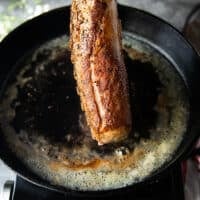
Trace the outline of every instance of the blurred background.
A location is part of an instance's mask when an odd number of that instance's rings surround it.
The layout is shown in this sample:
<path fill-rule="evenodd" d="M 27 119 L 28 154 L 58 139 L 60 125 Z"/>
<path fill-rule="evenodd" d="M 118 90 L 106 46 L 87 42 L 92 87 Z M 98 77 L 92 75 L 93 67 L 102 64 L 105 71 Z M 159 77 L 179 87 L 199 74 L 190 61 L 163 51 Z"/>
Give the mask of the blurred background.
<path fill-rule="evenodd" d="M 0 0 L 0 41 L 10 31 L 17 26 L 28 19 L 38 15 L 51 9 L 62 6 L 69 5 L 72 0 Z M 176 27 L 181 30 L 184 25 L 186 17 L 192 9 L 200 0 L 119 0 L 118 3 L 131 6 L 148 11 L 168 21 Z"/>

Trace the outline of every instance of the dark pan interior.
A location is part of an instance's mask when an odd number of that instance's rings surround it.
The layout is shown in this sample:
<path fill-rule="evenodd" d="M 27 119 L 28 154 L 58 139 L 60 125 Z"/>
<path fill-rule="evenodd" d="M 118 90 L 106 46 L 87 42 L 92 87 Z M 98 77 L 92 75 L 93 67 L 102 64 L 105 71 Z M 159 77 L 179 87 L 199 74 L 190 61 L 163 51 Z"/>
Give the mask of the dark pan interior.
<path fill-rule="evenodd" d="M 198 135 L 199 125 L 199 114 L 200 108 L 199 103 L 200 97 L 198 91 L 198 87 L 200 84 L 199 74 L 200 76 L 199 60 L 198 56 L 184 38 L 171 26 L 157 18 L 142 11 L 127 7 L 119 6 L 119 10 L 120 18 L 122 22 L 123 30 L 134 33 L 144 38 L 155 46 L 166 58 L 172 62 L 184 81 L 186 85 L 190 103 L 190 119 L 187 132 L 178 150 L 174 154 L 173 159 L 149 177 L 147 179 L 155 178 L 159 173 L 164 171 L 168 167 L 172 165 L 176 161 L 183 158 L 192 146 Z M 69 34 L 69 7 L 63 7 L 44 14 L 27 22 L 16 29 L 5 38 L 0 45 L 0 84 L 2 88 L 6 78 L 17 61 L 30 50 L 35 48 L 44 42 L 64 34 Z M 8 148 L 3 139 L 2 134 L 0 134 L 0 156 L 5 163 L 22 176 L 28 180 L 39 185 L 56 190 L 82 195 L 82 192 L 76 192 L 52 185 L 48 182 L 43 180 L 35 174 L 30 171 Z M 86 192 L 90 195 L 103 194 L 101 195 L 112 194 L 112 191 L 102 192 Z M 120 192 L 124 189 L 119 189 L 114 192 Z M 142 185 L 146 183 L 138 183 Z"/>

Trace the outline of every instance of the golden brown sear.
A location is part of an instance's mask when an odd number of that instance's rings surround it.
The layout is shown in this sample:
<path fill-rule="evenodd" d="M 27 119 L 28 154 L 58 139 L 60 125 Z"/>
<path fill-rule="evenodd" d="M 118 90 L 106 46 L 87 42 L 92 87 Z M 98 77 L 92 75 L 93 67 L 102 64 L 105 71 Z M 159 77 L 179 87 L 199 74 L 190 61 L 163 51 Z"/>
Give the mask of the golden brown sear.
<path fill-rule="evenodd" d="M 131 127 L 131 117 L 129 99 L 127 81 L 127 74 L 122 53 L 121 27 L 118 19 L 117 4 L 115 0 L 73 0 L 71 10 L 70 37 L 71 59 L 74 65 L 74 75 L 77 82 L 77 91 L 80 96 L 82 109 L 85 113 L 87 122 L 90 128 L 93 139 L 97 141 L 99 145 L 102 145 L 108 143 L 121 141 L 127 137 Z"/>

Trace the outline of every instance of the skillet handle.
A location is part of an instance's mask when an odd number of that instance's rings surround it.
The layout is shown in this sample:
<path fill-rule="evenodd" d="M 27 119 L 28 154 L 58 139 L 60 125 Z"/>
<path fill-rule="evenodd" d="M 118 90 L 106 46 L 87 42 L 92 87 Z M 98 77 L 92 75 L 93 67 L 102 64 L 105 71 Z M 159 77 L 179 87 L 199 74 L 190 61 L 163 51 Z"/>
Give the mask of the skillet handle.
<path fill-rule="evenodd" d="M 184 26 L 183 31 L 182 31 L 184 35 L 189 41 L 195 49 L 199 55 L 200 57 L 200 4 L 194 7 L 194 8 L 188 16 Z"/>
<path fill-rule="evenodd" d="M 186 37 L 197 52 L 200 57 L 200 4 L 194 7 L 194 8 L 188 16 L 184 26 L 183 31 L 182 31 L 185 37 Z M 189 154 L 189 158 L 191 158 L 197 163 L 197 167 L 200 172 L 200 136 L 198 142 L 197 140 L 197 144 L 195 147 Z"/>

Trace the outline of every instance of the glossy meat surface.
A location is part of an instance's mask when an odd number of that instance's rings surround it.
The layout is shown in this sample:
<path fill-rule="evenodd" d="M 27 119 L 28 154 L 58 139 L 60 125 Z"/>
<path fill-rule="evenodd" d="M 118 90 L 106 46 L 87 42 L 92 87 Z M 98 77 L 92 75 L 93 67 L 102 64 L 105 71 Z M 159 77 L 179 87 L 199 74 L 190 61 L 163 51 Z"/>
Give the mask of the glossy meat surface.
<path fill-rule="evenodd" d="M 87 122 L 90 128 L 92 136 L 100 145 L 113 142 L 117 142 L 127 137 L 131 127 L 131 116 L 128 92 L 126 68 L 123 60 L 121 38 L 121 27 L 118 18 L 116 0 L 73 0 L 71 10 L 71 21 L 70 28 L 71 32 L 70 41 L 70 46 L 72 54 L 71 59 L 74 65 L 74 75 L 77 82 L 77 91 L 80 96 L 82 109 L 85 113 Z"/>

